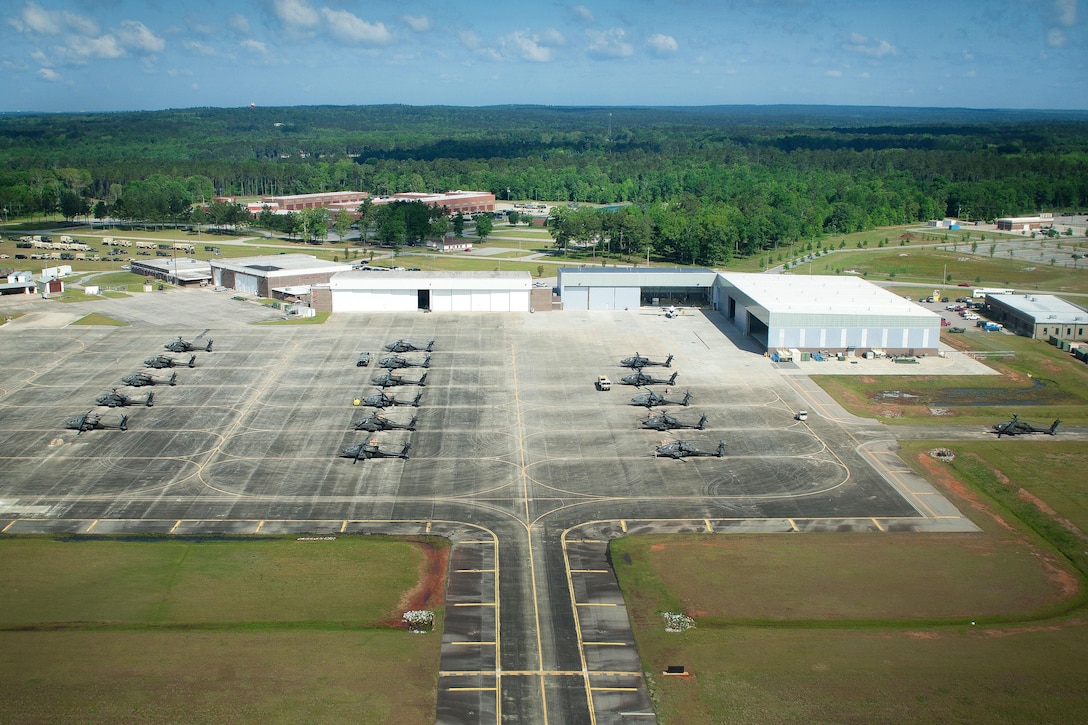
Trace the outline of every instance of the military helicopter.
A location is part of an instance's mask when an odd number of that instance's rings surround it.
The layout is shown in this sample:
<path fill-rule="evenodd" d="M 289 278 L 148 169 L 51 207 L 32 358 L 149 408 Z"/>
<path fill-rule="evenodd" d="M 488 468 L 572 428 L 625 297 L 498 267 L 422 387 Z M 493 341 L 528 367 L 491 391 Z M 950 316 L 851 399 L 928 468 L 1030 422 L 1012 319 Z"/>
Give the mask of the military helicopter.
<path fill-rule="evenodd" d="M 670 353 L 664 362 L 651 360 L 648 358 L 641 356 L 636 352 L 634 356 L 622 359 L 619 364 L 624 367 L 639 369 L 649 366 L 656 366 L 671 367 L 671 363 L 675 356 Z"/>
<path fill-rule="evenodd" d="M 393 355 L 380 359 L 379 363 L 379 367 L 387 369 L 396 369 L 410 367 L 419 367 L 428 368 L 430 363 L 431 358 L 429 355 L 421 362 L 414 361 L 397 355 Z"/>
<path fill-rule="evenodd" d="M 167 351 L 181 353 L 198 351 L 202 350 L 197 343 L 185 341 L 180 335 L 176 340 L 166 344 L 164 347 Z M 202 351 L 211 352 L 213 341 L 209 339 Z"/>
<path fill-rule="evenodd" d="M 694 444 L 686 441 L 676 441 L 671 443 L 665 442 L 662 445 L 655 448 L 654 457 L 669 457 L 675 459 L 683 459 L 687 457 L 709 456 L 710 457 L 724 457 L 725 451 L 725 443 L 721 440 L 715 452 L 705 451 L 696 448 Z"/>
<path fill-rule="evenodd" d="M 196 354 L 192 354 L 187 362 L 169 355 L 161 355 L 161 354 L 143 361 L 147 367 L 158 369 L 177 367 L 186 365 L 190 368 L 195 367 Z"/>
<path fill-rule="evenodd" d="M 648 408 L 664 405 L 677 405 L 688 406 L 690 401 L 691 396 L 690 391 L 686 392 L 683 400 L 671 400 L 657 394 L 651 390 L 646 393 L 636 396 L 631 399 L 631 404 Z"/>
<path fill-rule="evenodd" d="M 374 458 L 397 458 L 408 459 L 408 452 L 410 448 L 410 442 L 406 442 L 400 452 L 390 452 L 381 450 L 380 446 L 377 439 L 370 439 L 362 443 L 352 445 L 342 450 L 339 456 L 354 459 L 353 463 L 357 463 L 361 459 L 366 460 Z"/>
<path fill-rule="evenodd" d="M 155 371 L 144 370 L 133 373 L 122 378 L 122 382 L 127 385 L 135 387 L 150 386 L 167 384 L 172 386 L 176 384 L 176 372 L 170 372 L 169 378 L 159 377 Z"/>
<path fill-rule="evenodd" d="M 375 393 L 359 399 L 359 404 L 376 408 L 385 408 L 393 406 L 408 406 L 419 407 L 423 392 L 421 391 L 412 399 L 406 398 L 402 399 L 394 395 L 389 395 L 384 390 L 380 390 Z"/>
<path fill-rule="evenodd" d="M 435 341 L 431 339 L 425 347 L 420 347 L 402 339 L 384 346 L 384 350 L 395 353 L 400 353 L 418 351 L 427 352 L 431 352 Z"/>
<path fill-rule="evenodd" d="M 1012 436 L 1026 434 L 1042 433 L 1050 435 L 1054 435 L 1061 421 L 1060 419 L 1056 419 L 1049 427 L 1037 427 L 1019 420 L 1018 414 L 1014 414 L 1011 420 L 1006 422 L 993 425 L 993 430 L 999 438 L 1003 435 L 1008 435 Z"/>
<path fill-rule="evenodd" d="M 642 428 L 662 431 L 674 429 L 681 429 L 688 428 L 700 430 L 704 429 L 707 421 L 707 417 L 704 413 L 696 424 L 686 423 L 664 412 L 659 413 L 661 414 L 651 415 L 640 420 Z"/>
<path fill-rule="evenodd" d="M 415 426 L 417 418 L 414 415 L 408 423 L 398 423 L 387 418 L 381 412 L 367 415 L 352 421 L 351 426 L 354 430 L 365 430 L 371 432 L 375 432 L 396 429 L 415 430 Z"/>
<path fill-rule="evenodd" d="M 413 379 L 407 378 L 393 371 L 388 372 L 377 376 L 373 379 L 373 383 L 383 388 L 392 386 L 413 385 L 424 386 L 427 376 L 427 372 L 417 379 Z"/>
<path fill-rule="evenodd" d="M 620 381 L 621 383 L 638 387 L 653 384 L 663 384 L 669 386 L 674 384 L 678 373 L 674 372 L 669 379 L 662 379 L 656 378 L 639 370 L 636 373 L 622 377 Z"/>
<path fill-rule="evenodd" d="M 149 391 L 143 399 L 139 400 L 120 392 L 115 387 L 111 392 L 98 397 L 95 402 L 99 405 L 112 408 L 117 407 L 133 406 L 142 405 L 150 408 L 153 404 L 154 393 Z"/>
<path fill-rule="evenodd" d="M 76 430 L 80 433 L 97 429 L 118 429 L 122 431 L 127 430 L 127 415 L 112 411 L 100 412 L 91 410 L 79 418 L 66 421 L 66 428 Z"/>

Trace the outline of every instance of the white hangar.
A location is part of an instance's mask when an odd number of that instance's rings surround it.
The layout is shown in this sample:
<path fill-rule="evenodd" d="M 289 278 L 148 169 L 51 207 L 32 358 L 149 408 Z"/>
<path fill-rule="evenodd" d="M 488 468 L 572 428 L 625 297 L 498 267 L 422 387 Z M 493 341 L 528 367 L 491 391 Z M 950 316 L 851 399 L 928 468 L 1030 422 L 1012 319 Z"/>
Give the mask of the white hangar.
<path fill-rule="evenodd" d="M 316 310 L 340 313 L 375 312 L 395 312 L 427 309 L 438 312 L 529 312 L 532 278 L 528 272 L 484 272 L 350 271 L 334 275 L 327 285 L 314 285 L 313 290 L 313 303 Z"/>
<path fill-rule="evenodd" d="M 900 354 L 935 354 L 939 346 L 941 316 L 882 288 L 857 277 L 843 276 L 736 273 L 718 273 L 708 269 L 626 268 L 586 268 L 561 268 L 558 280 L 564 310 L 637 310 L 639 306 L 685 305 L 713 308 L 735 327 L 770 351 L 781 348 L 814 351 L 878 350 Z"/>

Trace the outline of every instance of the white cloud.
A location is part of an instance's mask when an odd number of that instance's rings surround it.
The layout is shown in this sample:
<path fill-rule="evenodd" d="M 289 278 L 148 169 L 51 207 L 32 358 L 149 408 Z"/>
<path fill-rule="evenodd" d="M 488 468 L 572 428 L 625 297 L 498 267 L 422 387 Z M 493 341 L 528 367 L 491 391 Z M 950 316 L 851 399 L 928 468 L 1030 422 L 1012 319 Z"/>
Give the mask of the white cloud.
<path fill-rule="evenodd" d="M 842 71 L 833 69 L 831 70 L 827 70 L 824 74 L 829 77 L 842 77 Z"/>
<path fill-rule="evenodd" d="M 963 59 L 970 62 L 975 60 L 975 54 L 968 49 L 963 49 L 962 54 Z"/>
<path fill-rule="evenodd" d="M 458 34 L 459 39 L 465 47 L 471 50 L 475 50 L 479 48 L 481 44 L 481 39 L 476 33 L 470 30 L 460 30 Z"/>
<path fill-rule="evenodd" d="M 249 35 L 251 31 L 250 25 L 248 20 L 244 15 L 236 13 L 231 16 L 228 20 L 228 27 L 238 34 L 245 35 Z"/>
<path fill-rule="evenodd" d="M 507 54 L 526 60 L 534 62 L 549 62 L 554 58 L 553 50 L 542 37 L 527 30 L 522 31 L 516 31 L 500 39 L 500 45 Z"/>
<path fill-rule="evenodd" d="M 89 35 L 94 35 L 98 33 L 98 26 L 91 18 L 66 11 L 54 11 L 45 9 L 32 2 L 28 2 L 17 16 L 9 19 L 9 23 L 20 32 L 32 32 L 41 34 L 52 35 L 68 32 L 73 32 Z"/>
<path fill-rule="evenodd" d="M 847 42 L 843 43 L 842 47 L 846 50 L 868 56 L 878 58 L 898 54 L 898 49 L 883 39 L 879 41 L 857 33 L 852 33 Z"/>
<path fill-rule="evenodd" d="M 109 34 L 94 38 L 78 37 L 69 38 L 69 49 L 71 53 L 80 58 L 110 59 L 124 56 L 124 51 L 119 45 L 115 37 Z"/>
<path fill-rule="evenodd" d="M 183 41 L 182 45 L 185 49 L 194 54 L 204 56 L 216 56 L 217 52 L 214 48 L 198 41 L 186 40 L 188 41 Z"/>
<path fill-rule="evenodd" d="M 625 31 L 620 28 L 613 28 L 606 31 L 587 30 L 586 33 L 590 40 L 588 51 L 590 55 L 600 58 L 617 58 L 631 56 L 634 52 L 634 46 L 625 40 Z"/>
<path fill-rule="evenodd" d="M 583 5 L 574 5 L 569 8 L 572 14 L 578 19 L 587 23 L 593 23 L 595 19 L 592 11 Z"/>
<path fill-rule="evenodd" d="M 1068 38 L 1065 32 L 1059 29 L 1055 28 L 1048 31 L 1046 38 L 1046 42 L 1048 46 L 1057 48 L 1065 46 L 1068 41 Z"/>
<path fill-rule="evenodd" d="M 273 0 L 273 13 L 285 24 L 293 28 L 312 28 L 319 24 L 320 18 L 318 13 L 307 3 L 303 0 Z"/>
<path fill-rule="evenodd" d="M 239 42 L 240 48 L 253 54 L 266 55 L 268 54 L 268 48 L 264 42 L 250 39 Z"/>
<path fill-rule="evenodd" d="M 333 36 L 346 43 L 354 44 L 358 43 L 375 45 L 380 44 L 386 44 L 392 41 L 392 36 L 383 23 L 369 23 L 347 11 L 338 11 L 323 7 L 321 11 L 328 23 Z"/>
<path fill-rule="evenodd" d="M 425 32 L 431 29 L 431 19 L 426 16 L 419 16 L 405 15 L 400 19 L 415 32 Z"/>
<path fill-rule="evenodd" d="M 124 47 L 138 52 L 149 53 L 158 53 L 163 51 L 165 47 L 165 40 L 155 35 L 144 25 L 137 21 L 127 20 L 122 22 L 118 32 L 120 44 Z"/>
<path fill-rule="evenodd" d="M 649 37 L 648 42 L 652 52 L 658 55 L 663 56 L 670 55 L 678 51 L 678 46 L 677 41 L 672 36 L 660 34 L 654 34 Z"/>
<path fill-rule="evenodd" d="M 62 77 L 57 72 L 50 68 L 43 68 L 38 69 L 38 75 L 45 80 L 53 82 L 60 81 Z"/>
<path fill-rule="evenodd" d="M 1058 22 L 1062 25 L 1068 27 L 1076 24 L 1078 0 L 1055 0 L 1055 4 L 1057 12 Z"/>

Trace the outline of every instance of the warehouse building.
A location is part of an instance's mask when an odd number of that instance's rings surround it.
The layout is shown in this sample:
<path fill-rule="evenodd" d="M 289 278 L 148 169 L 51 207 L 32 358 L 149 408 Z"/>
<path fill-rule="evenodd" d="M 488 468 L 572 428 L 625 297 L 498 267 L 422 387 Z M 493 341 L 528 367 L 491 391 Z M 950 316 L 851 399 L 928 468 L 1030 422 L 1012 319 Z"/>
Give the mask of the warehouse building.
<path fill-rule="evenodd" d="M 1053 295 L 1038 294 L 1018 295 L 985 295 L 984 310 L 989 318 L 1016 333 L 1033 338 L 1047 340 L 1054 339 L 1074 341 L 1088 340 L 1088 311 Z"/>
<path fill-rule="evenodd" d="M 530 312 L 531 278 L 528 272 L 487 272 L 349 271 L 336 274 L 325 284 L 313 287 L 313 305 L 316 310 L 340 313 L 380 312 L 397 312 L 419 310 L 442 312 Z"/>
<path fill-rule="evenodd" d="M 556 276 L 564 310 L 636 310 L 641 306 L 675 305 L 692 306 L 710 305 L 712 301 L 711 291 L 718 274 L 712 270 L 701 268 L 678 268 L 581 267 L 577 268 L 560 268 Z"/>
<path fill-rule="evenodd" d="M 277 290 L 296 289 L 326 283 L 336 274 L 351 271 L 350 263 L 337 263 L 321 260 L 312 255 L 300 254 L 279 254 L 264 256 L 210 260 L 210 268 L 214 284 L 265 298 L 274 298 Z"/>
<path fill-rule="evenodd" d="M 211 282 L 212 278 L 211 265 L 207 260 L 202 260 L 186 257 L 159 259 L 142 261 L 138 260 L 130 262 L 132 273 L 147 277 L 159 279 L 174 285 L 181 286 L 203 285 Z"/>

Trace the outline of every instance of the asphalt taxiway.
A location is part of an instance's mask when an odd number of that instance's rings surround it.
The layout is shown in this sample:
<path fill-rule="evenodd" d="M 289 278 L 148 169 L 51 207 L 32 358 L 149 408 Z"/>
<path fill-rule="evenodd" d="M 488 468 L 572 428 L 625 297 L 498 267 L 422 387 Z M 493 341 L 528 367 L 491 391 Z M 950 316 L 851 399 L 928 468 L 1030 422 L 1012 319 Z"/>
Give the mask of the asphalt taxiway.
<path fill-rule="evenodd" d="M 671 320 L 654 311 L 515 314 L 387 314 L 334 316 L 324 325 L 269 326 L 248 324 L 275 313 L 204 289 L 148 295 L 138 305 L 127 300 L 96 302 L 95 311 L 133 323 L 128 328 L 67 326 L 56 317 L 24 318 L 0 329 L 0 525 L 6 533 L 433 533 L 452 540 L 437 715 L 438 722 L 652 722 L 654 716 L 621 596 L 606 557 L 608 540 L 635 532 L 972 531 L 973 525 L 894 456 L 894 437 L 882 426 L 812 405 L 811 391 L 780 373 L 767 358 L 723 327 L 720 316 L 693 311 Z M 436 340 L 419 409 L 390 409 L 390 417 L 418 415 L 417 431 L 355 432 L 348 425 L 362 410 L 352 405 L 381 370 L 354 366 L 359 354 L 399 339 Z M 129 409 L 128 431 L 65 431 L 63 421 L 85 413 L 99 396 L 178 336 L 215 341 L 213 353 L 197 352 L 196 367 L 179 369 L 176 386 L 156 387 L 155 407 Z M 622 384 L 600 393 L 592 385 L 597 375 L 622 376 L 619 360 L 636 352 L 658 359 L 674 353 L 675 394 L 692 391 L 691 407 L 669 409 L 687 418 L 708 415 L 707 430 L 670 434 L 640 429 L 645 409 L 628 404 L 640 390 Z M 371 438 L 389 450 L 411 441 L 411 458 L 355 461 L 337 456 L 344 447 Z M 711 450 L 725 440 L 725 458 L 655 459 L 655 445 L 680 438 Z M 798 408 L 815 409 L 806 422 L 794 420 Z"/>

